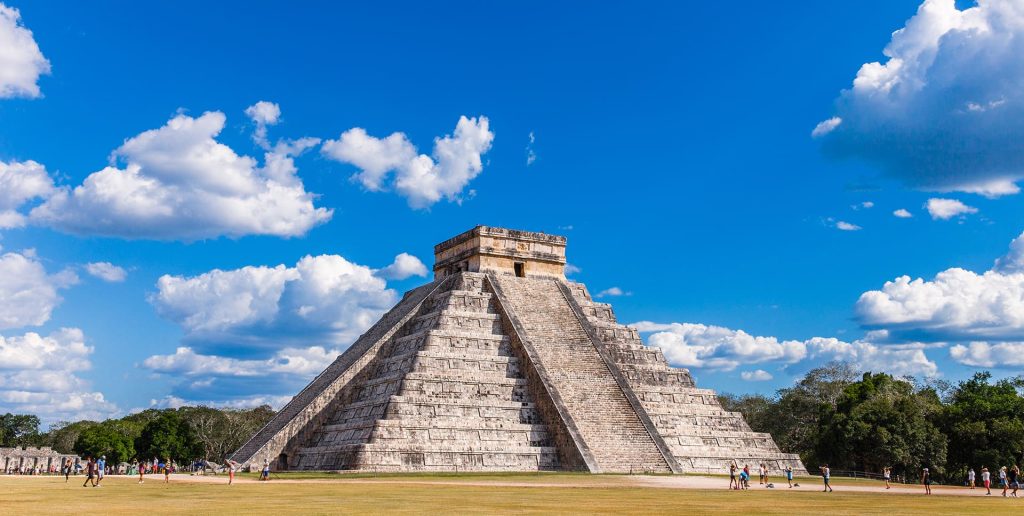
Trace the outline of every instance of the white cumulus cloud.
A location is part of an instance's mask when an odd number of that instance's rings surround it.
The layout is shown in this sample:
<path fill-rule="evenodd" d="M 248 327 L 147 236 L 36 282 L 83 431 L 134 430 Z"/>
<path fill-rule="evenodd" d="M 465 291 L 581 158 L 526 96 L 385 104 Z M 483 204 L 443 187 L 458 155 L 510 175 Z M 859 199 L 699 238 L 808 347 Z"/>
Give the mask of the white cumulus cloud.
<path fill-rule="evenodd" d="M 278 124 L 281 114 L 281 110 L 278 104 L 267 101 L 260 101 L 245 110 L 245 114 L 253 121 L 256 127 L 253 136 L 253 140 L 261 147 L 268 150 L 270 145 L 267 136 L 267 127 Z"/>
<path fill-rule="evenodd" d="M 44 422 L 85 419 L 100 420 L 114 416 L 118 411 L 117 407 L 105 399 L 102 393 L 93 391 L 89 383 L 77 376 L 78 372 L 90 369 L 91 365 L 89 358 L 93 351 L 92 347 L 86 345 L 83 332 L 76 328 L 63 328 L 45 336 L 31 332 L 18 336 L 0 337 L 0 412 L 25 413 L 37 414 Z"/>
<path fill-rule="evenodd" d="M 19 10 L 0 3 L 0 98 L 21 97 L 35 98 L 40 96 L 41 92 L 37 82 L 40 75 L 50 74 L 50 64 L 40 50 L 31 31 L 22 24 Z"/>
<path fill-rule="evenodd" d="M 955 345 L 950 348 L 950 354 L 953 359 L 963 364 L 976 367 L 996 367 L 1017 368 L 1024 367 L 1024 342 L 1001 342 L 991 343 L 981 341 Z"/>
<path fill-rule="evenodd" d="M 927 200 L 926 209 L 934 220 L 948 220 L 954 217 L 977 213 L 978 209 L 967 205 L 956 199 L 932 198 Z"/>
<path fill-rule="evenodd" d="M 0 329 L 7 329 L 41 325 L 50 319 L 51 311 L 62 301 L 57 290 L 77 283 L 77 277 L 72 271 L 65 271 L 52 275 L 48 274 L 40 261 L 30 252 L 0 254 Z"/>
<path fill-rule="evenodd" d="M 750 371 L 743 371 L 740 375 L 743 380 L 748 381 L 768 381 L 773 379 L 773 375 L 768 372 L 761 369 Z"/>
<path fill-rule="evenodd" d="M 346 347 L 396 302 L 397 294 L 368 267 L 356 264 L 336 255 L 305 256 L 294 266 L 249 266 L 233 270 L 215 270 L 193 277 L 163 275 L 157 282 L 158 291 L 149 298 L 160 315 L 180 325 L 185 330 L 187 339 L 199 342 L 231 342 L 235 346 L 247 345 L 263 349 L 279 349 L 293 342 L 315 342 Z"/>
<path fill-rule="evenodd" d="M 625 291 L 622 288 L 615 286 L 606 289 L 599 292 L 594 296 L 597 298 L 612 297 L 629 296 L 633 293 Z"/>
<path fill-rule="evenodd" d="M 901 276 L 884 284 L 881 289 L 864 292 L 856 303 L 856 314 L 862 325 L 871 328 L 885 328 L 896 340 L 916 340 L 930 342 L 955 342 L 962 343 L 980 341 L 1003 342 L 1024 341 L 1024 234 L 1011 243 L 1009 253 L 996 261 L 992 269 L 979 274 L 962 268 L 951 268 L 937 274 L 930 280 Z"/>
<path fill-rule="evenodd" d="M 743 331 L 723 327 L 689 323 L 675 323 L 663 324 L 643 321 L 630 325 L 642 332 L 654 332 L 647 338 L 647 344 L 661 349 L 670 363 L 678 366 L 704 368 L 718 370 L 732 370 L 739 366 L 770 362 L 793 364 L 807 359 L 838 360 L 847 361 L 864 370 L 882 371 L 900 375 L 915 375 L 934 376 L 938 374 L 938 366 L 925 355 L 923 344 L 888 345 L 871 342 L 869 338 L 848 342 L 832 338 L 815 337 L 807 340 L 782 340 L 769 336 L 754 336 Z"/>
<path fill-rule="evenodd" d="M 863 228 L 855 224 L 844 221 L 838 221 L 836 224 L 836 228 L 843 231 L 858 231 Z"/>
<path fill-rule="evenodd" d="M 208 112 L 196 118 L 178 114 L 161 128 L 144 132 L 128 140 L 112 154 L 125 166 L 112 165 L 88 176 L 80 187 L 60 189 L 45 202 L 31 211 L 32 220 L 70 233 L 131 238 L 192 240 L 222 236 L 269 235 L 288 237 L 304 235 L 313 227 L 330 219 L 333 212 L 313 205 L 315 195 L 306 191 L 294 165 L 293 157 L 315 143 L 315 139 L 282 142 L 266 153 L 264 166 L 260 167 L 254 158 L 239 155 L 216 139 L 227 120 L 221 112 Z"/>
<path fill-rule="evenodd" d="M 865 63 L 857 73 L 851 88 L 842 92 L 837 104 L 836 125 L 823 122 L 814 132 L 823 140 L 826 151 L 836 156 L 858 157 L 879 165 L 885 172 L 913 187 L 937 192 L 960 191 L 995 197 L 1020 192 L 1015 183 L 1024 177 L 1024 148 L 1018 142 L 1024 130 L 1024 63 L 1024 10 L 1018 0 L 979 0 L 977 4 L 960 10 L 954 0 L 925 0 L 903 27 L 892 33 L 891 40 L 883 50 L 884 61 Z"/>
<path fill-rule="evenodd" d="M 842 119 L 839 117 L 832 117 L 817 124 L 810 135 L 815 138 L 823 136 L 833 131 L 842 123 Z"/>
<path fill-rule="evenodd" d="M 29 201 L 48 198 L 55 190 L 52 179 L 46 171 L 44 166 L 34 161 L 29 160 L 24 162 L 0 162 L 0 229 L 7 229 L 21 227 L 27 223 L 27 217 L 19 210 Z"/>
<path fill-rule="evenodd" d="M 911 218 L 913 215 L 908 210 L 901 208 L 894 211 L 893 212 L 893 216 L 897 217 L 898 218 Z"/>
<path fill-rule="evenodd" d="M 85 265 L 86 271 L 91 275 L 108 282 L 123 282 L 127 276 L 127 271 L 123 268 L 112 264 L 108 262 L 93 262 Z"/>
<path fill-rule="evenodd" d="M 463 189 L 483 170 L 482 156 L 490 149 L 494 136 L 490 129 L 487 117 L 469 118 L 461 116 L 457 124 L 454 134 L 435 139 L 432 156 L 420 154 L 404 133 L 396 132 L 385 138 L 371 137 L 363 128 L 354 128 L 344 132 L 337 140 L 328 140 L 322 147 L 323 154 L 333 160 L 354 165 L 361 170 L 353 177 L 370 191 L 382 191 L 391 172 L 395 172 L 393 188 L 406 199 L 411 207 L 420 209 L 429 207 L 443 198 L 459 203 Z"/>
<path fill-rule="evenodd" d="M 306 348 L 298 348 L 288 347 L 275 352 L 273 356 L 265 360 L 242 359 L 220 356 L 199 354 L 188 347 L 179 347 L 172 355 L 154 355 L 145 359 L 142 366 L 155 372 L 173 375 L 225 377 L 263 377 L 274 374 L 286 374 L 310 377 L 322 372 L 341 352 L 336 349 L 326 349 L 319 345 Z"/>
<path fill-rule="evenodd" d="M 395 257 L 393 264 L 375 272 L 380 277 L 387 280 L 403 280 L 413 276 L 426 277 L 428 273 L 428 269 L 418 258 L 407 253 L 401 253 Z"/>

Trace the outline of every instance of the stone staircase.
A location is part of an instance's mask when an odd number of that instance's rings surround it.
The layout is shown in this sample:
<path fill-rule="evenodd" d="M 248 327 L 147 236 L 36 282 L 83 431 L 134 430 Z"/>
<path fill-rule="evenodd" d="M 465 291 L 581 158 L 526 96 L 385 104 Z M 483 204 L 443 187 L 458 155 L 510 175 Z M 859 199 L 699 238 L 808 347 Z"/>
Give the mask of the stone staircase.
<path fill-rule="evenodd" d="M 515 314 L 524 332 L 523 336 L 535 349 L 553 387 L 559 394 L 567 412 L 577 427 L 600 472 L 671 472 L 670 466 L 647 430 L 592 340 L 569 304 L 556 280 L 505 276 L 491 276 L 509 304 L 508 311 Z"/>
<path fill-rule="evenodd" d="M 685 471 L 708 473 L 728 473 L 729 463 L 734 460 L 741 466 L 748 463 L 753 467 L 764 461 L 775 473 L 790 465 L 799 474 L 807 473 L 798 455 L 782 453 L 769 434 L 753 432 L 740 414 L 723 410 L 713 390 L 697 388 L 687 370 L 670 367 L 660 349 L 645 346 L 635 329 L 618 324 L 610 304 L 594 302 L 583 284 L 569 282 L 568 289 L 598 338 L 607 345 L 609 351 L 679 464 Z"/>
<path fill-rule="evenodd" d="M 495 311 L 493 295 L 483 291 L 483 274 L 463 273 L 454 278 L 451 287 L 432 294 L 396 333 L 382 345 L 370 365 L 337 396 L 324 423 L 304 441 L 286 451 L 288 469 L 315 470 L 337 470 L 354 469 L 385 471 L 512 471 L 560 469 L 559 456 L 525 383 L 520 363 L 502 329 L 501 316 Z"/>

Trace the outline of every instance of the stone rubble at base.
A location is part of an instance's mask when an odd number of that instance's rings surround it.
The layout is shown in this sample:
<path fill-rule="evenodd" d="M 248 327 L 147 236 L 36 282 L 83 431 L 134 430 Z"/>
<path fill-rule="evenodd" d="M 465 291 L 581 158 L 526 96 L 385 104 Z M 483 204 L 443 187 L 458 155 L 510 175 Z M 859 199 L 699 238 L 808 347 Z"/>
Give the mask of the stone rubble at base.
<path fill-rule="evenodd" d="M 764 461 L 773 472 L 791 466 L 798 475 L 807 472 L 797 455 L 781 453 L 769 434 L 753 432 L 739 413 L 724 411 L 712 390 L 696 388 L 688 370 L 669 367 L 660 349 L 644 346 L 636 330 L 618 323 L 610 305 L 593 301 L 585 285 L 565 279 L 565 237 L 480 226 L 435 246 L 435 281 L 413 290 L 278 413 L 275 418 L 233 455 L 233 459 L 255 470 L 268 461 L 274 470 L 472 471 L 565 470 L 620 473 L 671 472 L 725 473 L 731 461 L 754 467 Z"/>

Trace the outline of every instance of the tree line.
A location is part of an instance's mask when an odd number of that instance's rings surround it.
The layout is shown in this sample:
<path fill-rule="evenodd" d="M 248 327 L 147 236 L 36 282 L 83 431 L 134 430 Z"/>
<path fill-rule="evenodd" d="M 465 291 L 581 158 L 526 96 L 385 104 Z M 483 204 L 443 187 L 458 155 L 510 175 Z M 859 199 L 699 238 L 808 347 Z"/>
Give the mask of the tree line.
<path fill-rule="evenodd" d="M 989 372 L 979 372 L 969 379 L 955 384 L 939 381 L 921 381 L 908 377 L 900 378 L 882 373 L 858 373 L 847 363 L 833 363 L 810 371 L 792 387 L 778 390 L 774 396 L 721 394 L 719 398 L 724 408 L 742 413 L 753 430 L 770 433 L 783 452 L 798 453 L 810 472 L 815 473 L 818 465 L 827 463 L 833 471 L 847 470 L 879 473 L 887 466 L 906 478 L 916 478 L 923 467 L 928 467 L 935 476 L 949 483 L 961 483 L 969 468 L 979 471 L 983 465 L 994 471 L 1004 465 L 1024 464 L 1024 376 L 994 381 Z"/>
<path fill-rule="evenodd" d="M 134 459 L 144 461 L 156 458 L 173 460 L 182 463 L 198 458 L 219 462 L 236 450 L 272 418 L 275 411 L 265 405 L 251 409 L 220 409 L 208 407 L 183 407 L 176 409 L 149 409 L 120 418 L 101 421 L 57 422 L 44 432 L 40 431 L 40 419 L 34 415 L 3 414 L 0 418 L 0 447 L 21 446 L 49 446 L 60 453 L 75 453 L 81 456 L 106 456 L 108 463 L 130 462 Z"/>

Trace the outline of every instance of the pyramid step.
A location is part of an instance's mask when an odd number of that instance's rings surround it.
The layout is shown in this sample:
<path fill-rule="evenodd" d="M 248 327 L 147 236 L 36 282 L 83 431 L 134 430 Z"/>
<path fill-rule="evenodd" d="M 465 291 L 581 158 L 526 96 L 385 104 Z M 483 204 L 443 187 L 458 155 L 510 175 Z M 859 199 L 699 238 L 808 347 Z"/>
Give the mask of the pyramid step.
<path fill-rule="evenodd" d="M 439 417 L 472 418 L 484 420 L 496 420 L 517 421 L 525 423 L 542 423 L 536 404 L 529 402 L 516 402 L 491 399 L 441 398 L 421 396 L 392 396 L 387 406 L 386 419 L 405 419 L 421 417 Z"/>
<path fill-rule="evenodd" d="M 446 329 L 497 335 L 501 335 L 501 322 L 498 314 L 440 310 L 421 315 L 414 318 L 406 325 L 405 331 L 410 333 L 426 329 Z"/>
<path fill-rule="evenodd" d="M 451 290 L 436 295 L 425 304 L 425 309 L 429 311 L 449 311 L 483 313 L 493 313 L 492 299 L 492 295 L 484 292 L 463 290 Z"/>
<path fill-rule="evenodd" d="M 532 471 L 557 469 L 559 465 L 557 450 L 552 447 L 505 448 L 500 446 L 493 447 L 433 446 L 366 443 L 319 450 L 304 450 L 298 458 L 301 462 L 296 469 L 333 470 L 353 469 L 379 471 L 403 471 L 418 470 L 441 471 Z"/>
<path fill-rule="evenodd" d="M 506 377 L 522 377 L 520 363 L 517 357 L 494 355 L 486 355 L 477 353 L 455 352 L 433 348 L 418 351 L 413 366 L 413 372 L 436 372 L 443 375 L 449 373 L 478 374 L 491 376 L 498 375 Z"/>

